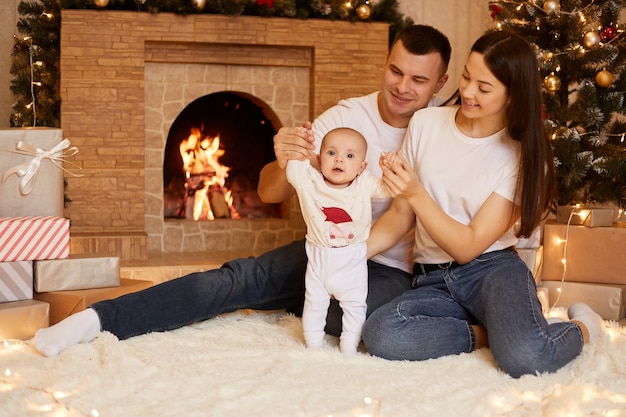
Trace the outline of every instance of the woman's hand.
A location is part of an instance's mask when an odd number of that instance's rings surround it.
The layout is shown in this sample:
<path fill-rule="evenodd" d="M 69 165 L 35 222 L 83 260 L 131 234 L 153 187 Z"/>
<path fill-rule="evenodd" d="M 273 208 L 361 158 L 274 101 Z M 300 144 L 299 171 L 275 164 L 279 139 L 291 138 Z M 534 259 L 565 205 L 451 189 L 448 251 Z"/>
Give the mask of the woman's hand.
<path fill-rule="evenodd" d="M 417 175 L 406 160 L 398 153 L 381 153 L 379 164 L 383 173 L 382 180 L 390 195 L 395 198 L 403 198 L 408 200 L 417 195 L 417 190 L 421 190 L 422 185 Z"/>

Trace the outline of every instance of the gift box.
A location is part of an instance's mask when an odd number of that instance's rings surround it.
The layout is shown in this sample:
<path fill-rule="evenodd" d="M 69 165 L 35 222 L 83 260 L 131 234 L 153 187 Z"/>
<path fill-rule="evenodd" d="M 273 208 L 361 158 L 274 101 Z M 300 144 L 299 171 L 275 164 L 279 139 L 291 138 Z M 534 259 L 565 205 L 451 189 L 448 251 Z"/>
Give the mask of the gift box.
<path fill-rule="evenodd" d="M 626 284 L 626 258 L 623 251 L 626 246 L 626 225 L 620 225 L 616 224 L 612 227 L 590 227 L 560 224 L 556 223 L 547 223 L 544 227 L 544 256 L 542 280 L 557 281 L 562 280 L 564 268 L 566 268 L 564 280 L 570 282 L 588 282 L 610 284 Z"/>
<path fill-rule="evenodd" d="M 28 260 L 51 259 L 67 258 L 69 254 L 69 219 L 57 217 L 43 216 L 0 218 L 0 262 L 6 262 Z"/>
<path fill-rule="evenodd" d="M 78 290 L 45 292 L 42 293 L 34 292 L 34 299 L 46 302 L 50 304 L 50 311 L 49 315 L 50 325 L 55 324 L 73 314 L 83 310 L 93 303 L 104 300 L 115 298 L 119 296 L 134 292 L 139 291 L 152 286 L 152 281 L 125 279 L 120 279 L 120 286 L 107 288 Z"/>
<path fill-rule="evenodd" d="M 86 289 L 116 287 L 120 285 L 120 270 L 119 257 L 88 257 L 81 255 L 72 255 L 68 258 L 64 259 L 40 260 L 34 262 L 34 284 L 36 292 L 43 292 Z"/>
<path fill-rule="evenodd" d="M 64 152 L 69 146 L 69 141 L 62 139 L 62 130 L 51 128 L 14 128 L 0 130 L 0 202 L 0 217 L 35 216 L 47 216 L 62 217 L 64 206 L 64 177 L 63 164 Z"/>
<path fill-rule="evenodd" d="M 537 284 L 542 281 L 541 280 L 543 261 L 543 246 L 540 246 L 536 248 L 527 248 L 517 249 L 517 252 L 520 257 L 526 264 L 531 272 L 532 272 Z"/>
<path fill-rule="evenodd" d="M 541 225 L 536 228 L 528 238 L 520 238 L 516 247 L 519 249 L 533 249 L 537 248 L 541 245 L 543 225 Z"/>
<path fill-rule="evenodd" d="M 582 225 L 590 227 L 611 227 L 615 216 L 612 208 L 602 207 L 589 207 L 567 206 L 558 206 L 556 213 L 556 222 L 574 225 Z"/>
<path fill-rule="evenodd" d="M 32 338 L 37 330 L 44 328 L 49 326 L 49 306 L 47 303 L 35 300 L 25 300 L 0 304 L 0 339 L 17 339 L 26 340 Z"/>
<path fill-rule="evenodd" d="M 0 303 L 23 300 L 29 300 L 33 298 L 33 261 L 18 261 L 16 262 L 0 262 Z"/>
<path fill-rule="evenodd" d="M 605 320 L 610 320 L 619 321 L 625 317 L 625 310 L 623 293 L 626 286 L 622 286 L 604 285 L 592 283 L 578 283 L 554 281 L 543 281 L 540 287 L 548 289 L 550 307 L 568 307 L 577 302 L 582 302 L 588 305 Z"/>

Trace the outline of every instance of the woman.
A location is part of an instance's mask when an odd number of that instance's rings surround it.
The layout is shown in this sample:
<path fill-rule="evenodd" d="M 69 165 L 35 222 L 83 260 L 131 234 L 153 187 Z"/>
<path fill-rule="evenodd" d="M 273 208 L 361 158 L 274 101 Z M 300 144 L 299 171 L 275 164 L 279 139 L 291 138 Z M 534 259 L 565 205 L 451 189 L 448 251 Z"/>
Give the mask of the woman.
<path fill-rule="evenodd" d="M 375 224 L 368 241 L 368 256 L 387 248 L 416 222 L 414 288 L 373 312 L 363 328 L 363 339 L 368 351 L 374 355 L 393 360 L 421 360 L 471 351 L 489 344 L 496 362 L 505 372 L 515 377 L 530 373 L 555 371 L 577 356 L 586 342 L 599 334 L 602 324 L 600 317 L 584 304 L 573 305 L 568 312 L 572 321 L 548 323 L 543 315 L 532 274 L 516 253 L 514 247 L 519 237 L 527 237 L 538 225 L 550 206 L 554 189 L 554 178 L 551 148 L 543 128 L 541 88 L 535 55 L 527 42 L 514 34 L 503 32 L 488 32 L 473 45 L 459 82 L 460 106 L 426 109 L 415 114 L 409 125 L 401 151 L 392 158 L 381 158 L 384 181 L 394 199 L 392 206 Z"/>

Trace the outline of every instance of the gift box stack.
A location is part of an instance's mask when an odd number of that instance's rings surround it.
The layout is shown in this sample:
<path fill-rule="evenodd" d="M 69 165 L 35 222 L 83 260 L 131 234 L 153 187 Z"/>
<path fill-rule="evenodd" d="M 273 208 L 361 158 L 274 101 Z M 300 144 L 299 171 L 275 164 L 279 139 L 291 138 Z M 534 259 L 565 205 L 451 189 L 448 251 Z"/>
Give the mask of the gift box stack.
<path fill-rule="evenodd" d="M 70 220 L 63 217 L 64 197 L 64 172 L 76 175 L 63 167 L 64 158 L 77 152 L 62 135 L 62 130 L 49 128 L 0 129 L 0 171 L 2 178 L 0 185 L 0 285 L 0 339 L 30 339 L 38 329 L 53 324 L 99 300 L 110 298 L 151 286 L 149 281 L 120 280 L 119 257 L 80 257 L 70 256 Z"/>
<path fill-rule="evenodd" d="M 624 291 L 626 287 L 626 258 L 623 251 L 626 246 L 626 224 L 614 223 L 612 215 L 606 215 L 602 209 L 586 213 L 584 221 L 572 221 L 572 216 L 566 216 L 565 222 L 550 221 L 545 224 L 543 233 L 544 261 L 541 285 L 548 292 L 550 307 L 567 307 L 576 302 L 588 303 L 604 320 L 621 321 L 625 316 Z"/>

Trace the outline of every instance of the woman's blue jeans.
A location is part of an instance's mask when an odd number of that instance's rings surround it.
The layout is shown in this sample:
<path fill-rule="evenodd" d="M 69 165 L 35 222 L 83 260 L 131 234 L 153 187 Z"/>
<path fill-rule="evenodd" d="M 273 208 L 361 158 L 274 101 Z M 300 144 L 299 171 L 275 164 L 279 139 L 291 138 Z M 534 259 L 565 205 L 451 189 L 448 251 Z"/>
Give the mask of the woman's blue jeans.
<path fill-rule="evenodd" d="M 157 285 L 141 291 L 91 305 L 100 318 L 102 330 L 111 332 L 121 339 L 151 332 L 171 330 L 225 313 L 245 308 L 264 310 L 285 309 L 298 315 L 302 312 L 305 288 L 304 279 L 307 260 L 303 239 L 265 253 L 259 257 L 242 258 L 225 263 L 221 268 L 204 272 L 194 273 Z M 369 273 L 368 314 L 376 308 L 386 303 L 411 288 L 411 275 L 400 270 L 369 261 L 368 265 Z M 341 310 L 335 301 L 329 309 L 326 332 L 338 336 L 341 332 Z"/>
<path fill-rule="evenodd" d="M 582 332 L 578 326 L 570 321 L 548 325 L 543 315 L 533 276 L 514 250 L 501 250 L 482 255 L 469 263 L 446 270 L 436 270 L 424 275 L 417 275 L 414 280 L 414 288 L 372 313 L 366 322 L 363 332 L 364 343 L 371 354 L 391 360 L 423 360 L 474 351 L 475 347 L 475 337 L 472 324 L 482 324 L 487 330 L 490 349 L 498 366 L 513 377 L 529 374 L 555 371 L 568 363 L 581 352 L 583 344 Z"/>

